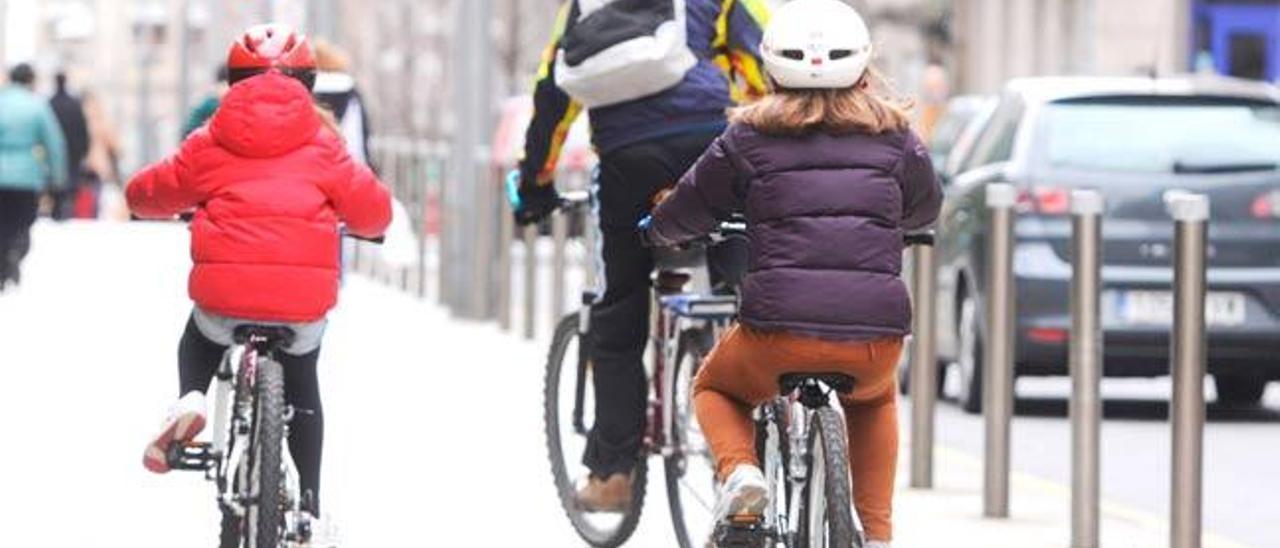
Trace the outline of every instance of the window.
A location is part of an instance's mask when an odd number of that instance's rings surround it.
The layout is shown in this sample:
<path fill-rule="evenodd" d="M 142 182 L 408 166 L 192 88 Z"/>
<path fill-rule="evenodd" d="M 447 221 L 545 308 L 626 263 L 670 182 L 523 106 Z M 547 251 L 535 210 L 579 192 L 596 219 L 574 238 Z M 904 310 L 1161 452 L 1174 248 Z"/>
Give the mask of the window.
<path fill-rule="evenodd" d="M 1016 98 L 1006 98 L 1003 104 L 997 108 L 990 123 L 979 138 L 971 155 L 966 161 L 963 171 L 967 171 L 995 163 L 1011 161 L 1014 146 L 1023 115 L 1023 107 L 1020 100 Z"/>
<path fill-rule="evenodd" d="M 1235 33 L 1230 36 L 1229 43 L 1229 57 L 1228 70 L 1230 75 L 1242 78 L 1261 80 L 1266 78 L 1266 72 L 1268 64 L 1267 53 L 1268 45 L 1266 36 L 1253 33 Z"/>
<path fill-rule="evenodd" d="M 1216 172 L 1273 170 L 1280 166 L 1280 105 L 1239 99 L 1204 97 L 1118 97 L 1056 103 L 1048 106 L 1044 117 L 1045 155 L 1051 168 L 1099 171 L 1142 172 Z"/>

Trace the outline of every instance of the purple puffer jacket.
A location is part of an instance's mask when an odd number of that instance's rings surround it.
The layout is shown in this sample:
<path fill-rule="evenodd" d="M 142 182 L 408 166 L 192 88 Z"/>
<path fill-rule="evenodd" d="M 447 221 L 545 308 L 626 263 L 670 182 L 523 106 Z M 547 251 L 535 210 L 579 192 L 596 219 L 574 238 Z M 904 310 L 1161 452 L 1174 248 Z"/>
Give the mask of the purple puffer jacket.
<path fill-rule="evenodd" d="M 682 179 L 672 194 L 654 210 L 651 236 L 657 244 L 670 245 L 704 235 L 735 211 L 745 211 L 752 246 L 750 268 L 741 288 L 742 306 L 739 320 L 756 329 L 788 331 L 828 339 L 862 341 L 909 334 L 911 319 L 909 296 L 900 275 L 904 231 L 931 225 L 938 215 L 942 194 L 926 149 L 917 136 L 909 130 L 878 135 L 856 134 L 836 136 L 818 133 L 797 137 L 768 136 L 736 123 L 720 136 Z"/>

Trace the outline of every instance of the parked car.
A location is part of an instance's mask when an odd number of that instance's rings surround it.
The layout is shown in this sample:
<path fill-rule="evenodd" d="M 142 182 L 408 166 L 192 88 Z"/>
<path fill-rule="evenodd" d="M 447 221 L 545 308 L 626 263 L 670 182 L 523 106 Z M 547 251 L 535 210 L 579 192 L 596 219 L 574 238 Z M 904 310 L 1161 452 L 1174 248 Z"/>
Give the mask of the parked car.
<path fill-rule="evenodd" d="M 1172 227 L 1161 198 L 1171 188 L 1206 193 L 1211 201 L 1207 308 L 1208 368 L 1216 384 L 1219 401 L 1231 404 L 1257 404 L 1268 381 L 1280 378 L 1280 93 L 1271 85 L 1217 77 L 1147 78 L 1027 78 L 1010 82 L 964 158 L 950 160 L 958 166 L 939 220 L 938 349 L 942 363 L 954 363 L 963 379 L 959 401 L 966 411 L 979 412 L 982 392 L 988 212 L 984 200 L 989 183 L 1008 182 L 1019 190 L 1013 270 L 1016 283 L 1015 375 L 1024 377 L 1068 374 L 1070 248 L 1069 191 L 1079 188 L 1099 188 L 1107 200 L 1103 223 L 1103 283 L 1104 375 L 1111 377 L 1167 375 L 1170 351 Z"/>
<path fill-rule="evenodd" d="M 947 167 L 949 158 L 955 153 L 962 156 L 973 143 L 976 132 L 966 130 L 983 126 L 998 102 L 996 96 L 984 95 L 964 95 L 950 99 L 929 140 L 929 148 L 935 169 L 944 181 L 951 175 Z"/>

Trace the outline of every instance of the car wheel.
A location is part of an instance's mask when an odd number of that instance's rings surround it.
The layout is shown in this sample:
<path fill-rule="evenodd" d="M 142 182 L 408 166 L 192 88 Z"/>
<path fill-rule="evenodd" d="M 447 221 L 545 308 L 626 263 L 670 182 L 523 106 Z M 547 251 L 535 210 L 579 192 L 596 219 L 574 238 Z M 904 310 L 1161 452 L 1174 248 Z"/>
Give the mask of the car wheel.
<path fill-rule="evenodd" d="M 1264 378 L 1244 375 L 1233 375 L 1215 374 L 1214 379 L 1219 403 L 1231 406 L 1255 406 L 1259 404 L 1265 390 L 1267 382 Z"/>
<path fill-rule="evenodd" d="M 982 367 L 984 356 L 983 342 L 980 329 L 980 320 L 976 300 L 973 296 L 966 293 L 961 303 L 957 331 L 958 348 L 957 357 L 957 365 L 960 372 L 961 384 L 958 401 L 962 409 L 971 414 L 981 413 L 982 408 L 982 388 L 983 380 Z"/>

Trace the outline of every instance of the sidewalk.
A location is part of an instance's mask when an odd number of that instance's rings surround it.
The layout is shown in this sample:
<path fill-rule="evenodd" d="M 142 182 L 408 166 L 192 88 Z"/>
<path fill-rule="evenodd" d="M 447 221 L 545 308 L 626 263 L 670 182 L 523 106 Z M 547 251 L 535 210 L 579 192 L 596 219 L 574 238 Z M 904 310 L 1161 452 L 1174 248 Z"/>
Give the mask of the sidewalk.
<path fill-rule="evenodd" d="M 947 546 L 995 548 L 1070 547 L 1070 487 L 1014 471 L 1011 477 L 1010 514 L 1009 519 L 991 519 L 982 517 L 982 462 L 979 457 L 944 447 L 937 447 L 935 466 L 935 487 L 932 491 L 908 488 L 909 450 L 904 429 L 903 436 L 904 444 L 899 466 L 899 482 L 895 506 L 895 545 L 905 548 Z M 1160 547 L 1169 545 L 1167 519 L 1103 501 L 1101 513 L 1101 545 L 1108 547 Z M 1202 544 L 1207 548 L 1240 548 L 1246 545 L 1206 533 Z"/>

